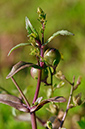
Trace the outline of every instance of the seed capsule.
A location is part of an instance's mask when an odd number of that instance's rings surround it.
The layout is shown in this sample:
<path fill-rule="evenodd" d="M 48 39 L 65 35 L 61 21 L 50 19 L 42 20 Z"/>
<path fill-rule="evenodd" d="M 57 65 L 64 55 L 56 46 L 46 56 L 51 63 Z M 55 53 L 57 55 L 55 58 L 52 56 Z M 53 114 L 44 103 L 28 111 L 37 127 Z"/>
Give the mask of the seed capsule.
<path fill-rule="evenodd" d="M 53 48 L 49 48 L 51 49 L 47 49 L 44 54 L 44 58 L 48 65 L 53 66 L 57 66 L 60 61 L 61 57 L 60 53 L 57 49 Z"/>
<path fill-rule="evenodd" d="M 31 70 L 31 75 L 34 79 L 38 79 L 38 69 L 32 67 Z M 41 80 L 42 81 L 44 81 L 48 76 L 48 70 L 46 69 L 42 69 Z"/>

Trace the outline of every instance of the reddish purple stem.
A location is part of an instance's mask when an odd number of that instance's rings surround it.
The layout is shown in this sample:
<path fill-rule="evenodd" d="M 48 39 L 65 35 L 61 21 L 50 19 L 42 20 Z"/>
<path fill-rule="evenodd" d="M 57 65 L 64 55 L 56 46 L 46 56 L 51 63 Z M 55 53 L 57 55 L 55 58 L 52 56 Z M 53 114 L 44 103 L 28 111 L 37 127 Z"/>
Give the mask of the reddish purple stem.
<path fill-rule="evenodd" d="M 42 71 L 43 70 L 39 69 L 38 76 L 37 86 L 36 89 L 33 101 L 33 105 L 34 104 L 38 96 L 41 82 L 41 75 Z M 32 129 L 37 129 L 37 126 L 35 113 L 34 111 L 31 115 L 31 117 Z M 40 48 L 40 55 L 43 59 L 43 48 L 45 47 L 42 47 L 41 42 L 41 41 L 37 41 L 36 39 L 36 41 L 38 44 Z M 44 32 L 43 30 L 42 36 L 42 45 L 44 42 Z M 40 65 L 42 68 L 44 64 L 41 60 L 40 58 Z M 42 26 L 43 28 L 44 31 L 44 26 Z"/>
<path fill-rule="evenodd" d="M 32 129 L 37 129 L 37 126 L 35 113 L 31 113 L 31 115 L 30 113 L 31 117 Z"/>

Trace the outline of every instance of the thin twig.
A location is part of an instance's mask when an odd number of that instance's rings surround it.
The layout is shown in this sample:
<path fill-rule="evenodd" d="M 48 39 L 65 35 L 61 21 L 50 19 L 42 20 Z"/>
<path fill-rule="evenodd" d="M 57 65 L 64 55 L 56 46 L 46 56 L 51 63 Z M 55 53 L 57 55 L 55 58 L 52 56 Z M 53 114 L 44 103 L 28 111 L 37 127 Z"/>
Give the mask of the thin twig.
<path fill-rule="evenodd" d="M 71 85 L 71 89 L 70 94 L 68 101 L 66 110 L 63 117 L 61 122 L 60 125 L 59 129 L 61 129 L 65 120 L 66 117 L 69 109 L 69 106 L 71 102 L 73 92 L 74 88 L 74 85 Z"/>
<path fill-rule="evenodd" d="M 49 69 L 51 77 L 51 90 L 52 92 L 51 97 L 53 97 L 53 90 L 54 92 L 53 87 L 53 76 L 50 66 Z"/>
<path fill-rule="evenodd" d="M 28 101 L 22 91 L 17 83 L 13 77 L 11 77 L 11 79 L 15 85 L 21 95 L 25 102 L 29 110 L 30 110 L 30 105 Z"/>

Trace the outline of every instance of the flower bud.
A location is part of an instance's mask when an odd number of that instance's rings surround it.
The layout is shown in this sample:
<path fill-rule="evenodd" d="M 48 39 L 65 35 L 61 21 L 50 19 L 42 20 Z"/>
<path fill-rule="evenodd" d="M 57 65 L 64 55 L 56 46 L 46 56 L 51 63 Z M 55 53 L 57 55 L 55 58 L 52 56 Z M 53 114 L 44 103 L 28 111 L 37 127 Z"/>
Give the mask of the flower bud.
<path fill-rule="evenodd" d="M 39 6 L 37 9 L 37 13 L 40 14 L 44 13 L 43 12 L 43 11 Z"/>
<path fill-rule="evenodd" d="M 57 66 L 60 61 L 61 57 L 60 53 L 57 49 L 53 48 L 49 48 L 51 49 L 47 49 L 44 54 L 44 58 L 48 65 L 56 67 L 54 66 Z"/>

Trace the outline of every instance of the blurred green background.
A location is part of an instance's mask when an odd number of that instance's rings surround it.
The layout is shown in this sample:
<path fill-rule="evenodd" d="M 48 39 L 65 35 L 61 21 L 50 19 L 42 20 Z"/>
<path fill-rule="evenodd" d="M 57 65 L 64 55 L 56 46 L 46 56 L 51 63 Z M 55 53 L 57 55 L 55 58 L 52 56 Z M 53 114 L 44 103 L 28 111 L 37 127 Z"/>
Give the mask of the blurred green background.
<path fill-rule="evenodd" d="M 15 95 L 19 93 L 16 90 L 16 89 L 10 79 L 8 80 L 5 79 L 11 68 L 14 64 L 21 60 L 24 61 L 35 62 L 35 57 L 29 55 L 30 51 L 31 48 L 29 47 L 20 48 L 16 50 L 8 57 L 7 56 L 8 53 L 10 49 L 14 46 L 19 43 L 27 42 L 27 33 L 25 27 L 25 19 L 26 15 L 28 17 L 35 28 L 39 30 L 40 26 L 40 24 L 37 20 L 37 7 L 40 7 L 46 12 L 47 16 L 47 20 L 48 20 L 45 32 L 45 40 L 46 40 L 55 32 L 63 29 L 68 30 L 76 35 L 74 36 L 59 36 L 54 39 L 51 43 L 49 43 L 48 47 L 54 47 L 60 50 L 60 52 L 64 54 L 64 59 L 60 64 L 57 70 L 61 70 L 71 82 L 74 74 L 75 76 L 77 81 L 78 76 L 81 75 L 82 77 L 82 82 L 78 89 L 75 91 L 74 95 L 81 92 L 82 94 L 82 99 L 84 99 L 85 93 L 85 86 L 84 88 L 85 82 L 85 34 L 85 0 L 41 0 L 43 1 L 37 0 L 4 0 L 0 0 L 0 87 L 3 87 Z M 27 123 L 24 122 L 16 121 L 11 114 L 12 114 L 11 107 L 1 104 L 0 105 L 0 129 L 18 129 L 16 128 L 23 129 L 31 128 L 31 125 L 26 122 Z M 25 70 L 18 73 L 15 77 L 17 81 L 23 90 L 27 87 L 28 87 L 28 95 L 27 93 L 28 99 L 30 96 L 30 102 L 32 101 L 34 92 L 35 92 L 35 84 L 37 84 L 37 82 L 31 78 L 30 73 L 30 69 L 25 69 Z M 68 116 L 65 123 L 65 127 L 66 127 L 70 129 L 80 129 L 78 125 L 75 121 L 81 116 L 85 116 L 85 109 L 84 105 L 83 105 L 70 110 L 68 114 Z M 63 89 L 56 90 L 55 95 L 63 95 L 66 97 L 68 97 L 70 89 L 70 86 L 66 85 L 68 86 L 61 88 Z M 40 110 L 40 111 L 36 113 L 41 116 L 44 119 L 49 118 L 50 113 L 46 110 L 46 107 Z M 47 87 L 42 86 L 40 92 L 39 96 L 43 96 L 44 93 L 45 94 L 46 88 Z M 44 128 L 39 125 L 38 129 L 42 129 Z M 56 82 L 58 81 L 55 77 L 54 80 Z M 44 94 L 44 98 L 47 96 L 45 95 Z"/>

